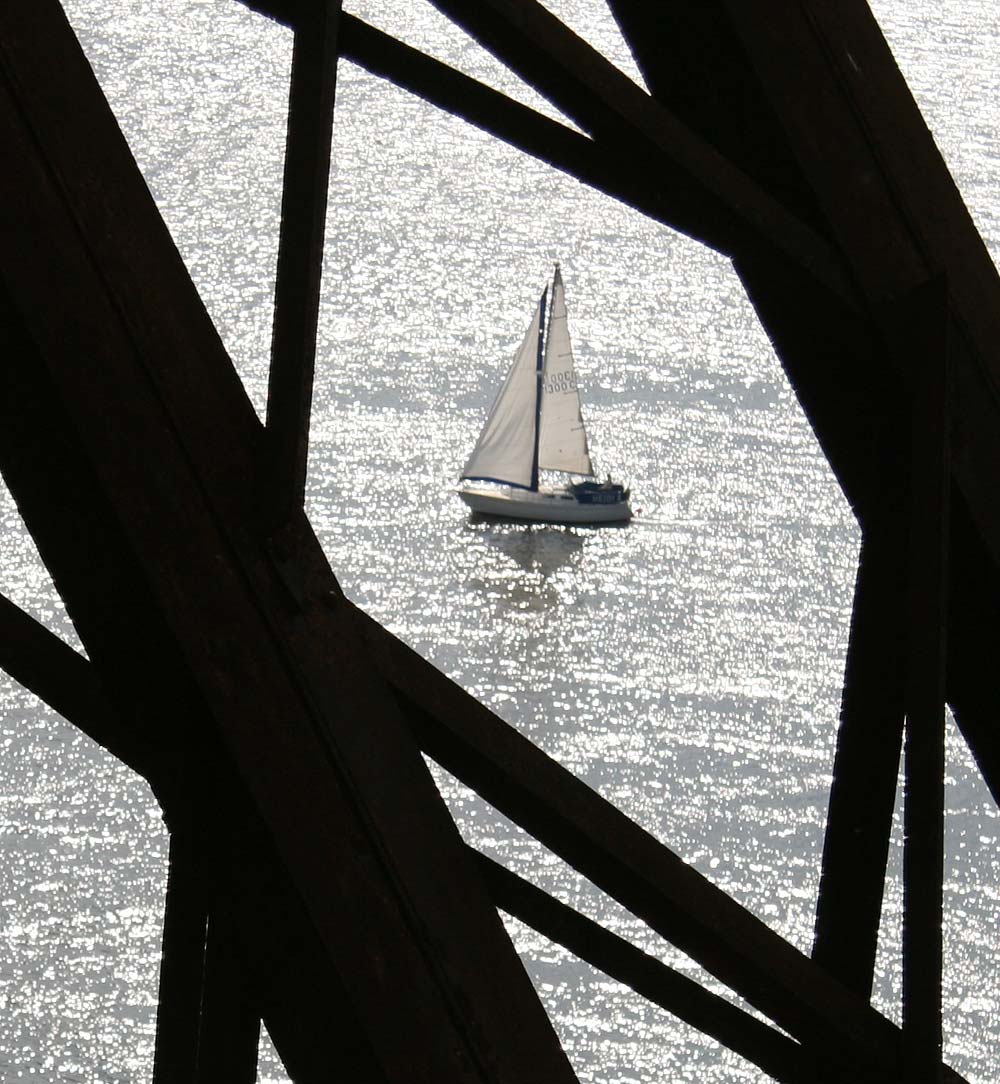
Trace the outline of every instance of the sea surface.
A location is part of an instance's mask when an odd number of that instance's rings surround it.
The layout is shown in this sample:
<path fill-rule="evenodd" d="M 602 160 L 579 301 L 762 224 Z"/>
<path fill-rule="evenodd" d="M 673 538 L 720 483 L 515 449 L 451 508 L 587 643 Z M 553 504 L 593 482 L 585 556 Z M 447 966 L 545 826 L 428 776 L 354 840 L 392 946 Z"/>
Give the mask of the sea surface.
<path fill-rule="evenodd" d="M 809 950 L 858 545 L 858 528 L 727 260 L 346 64 L 340 65 L 307 509 L 338 576 L 354 600 L 794 944 Z M 128 1084 L 150 1078 L 167 838 L 158 808 L 145 784 L 0 674 L 0 1079 Z M 67 0 L 66 10 L 258 411 L 265 394 L 291 35 L 229 0 Z M 627 529 L 500 526 L 472 519 L 454 492 L 458 475 L 554 261 L 562 262 L 585 411 L 599 468 L 629 482 L 638 516 Z M 992 0 L 878 0 L 873 8 L 995 259 L 1000 253 L 1000 14 Z M 581 1080 L 598 1084 L 760 1081 L 752 1066 L 514 922 L 510 930 Z M 998 812 L 955 731 L 948 736 L 946 896 L 946 1044 L 948 1061 L 976 1084 L 995 1081 L 1000 1060 Z M 699 969 L 443 773 L 437 776 L 464 834 L 481 849 L 690 974 Z M 550 110 L 425 3 L 361 0 L 353 12 L 529 103 Z M 0 588 L 73 644 L 80 645 L 6 490 L 0 490 Z M 898 1020 L 901 832 L 895 832 L 876 990 L 879 1007 Z M 553 0 L 552 9 L 630 74 L 635 70 L 600 0 Z M 265 1036 L 260 1079 L 288 1079 Z"/>

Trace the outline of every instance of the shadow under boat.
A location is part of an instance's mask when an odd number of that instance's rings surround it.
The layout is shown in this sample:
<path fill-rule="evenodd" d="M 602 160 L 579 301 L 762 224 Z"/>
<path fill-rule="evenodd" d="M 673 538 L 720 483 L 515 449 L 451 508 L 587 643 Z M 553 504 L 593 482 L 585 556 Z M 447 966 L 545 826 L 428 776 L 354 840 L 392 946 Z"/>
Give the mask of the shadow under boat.
<path fill-rule="evenodd" d="M 555 525 L 528 524 L 515 520 L 505 520 L 472 512 L 469 518 L 469 526 L 483 528 L 479 533 L 488 546 L 508 558 L 524 571 L 535 573 L 546 579 L 574 560 L 582 552 L 587 538 L 573 529 Z"/>

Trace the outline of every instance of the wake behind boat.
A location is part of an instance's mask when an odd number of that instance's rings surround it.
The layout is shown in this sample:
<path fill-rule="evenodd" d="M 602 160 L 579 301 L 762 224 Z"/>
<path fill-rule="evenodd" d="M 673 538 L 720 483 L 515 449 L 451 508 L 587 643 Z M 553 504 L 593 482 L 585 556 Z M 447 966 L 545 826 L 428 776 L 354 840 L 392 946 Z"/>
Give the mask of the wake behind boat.
<path fill-rule="evenodd" d="M 493 483 L 495 488 L 467 487 L 458 490 L 464 502 L 476 512 L 501 517 L 555 523 L 598 523 L 630 520 L 629 492 L 620 483 L 595 481 L 574 369 L 561 272 L 556 264 L 552 288 L 552 301 L 546 326 L 547 287 L 543 292 L 526 334 L 488 416 L 477 443 L 461 475 L 461 480 Z M 540 486 L 539 473 L 544 469 L 583 478 L 557 487 Z"/>

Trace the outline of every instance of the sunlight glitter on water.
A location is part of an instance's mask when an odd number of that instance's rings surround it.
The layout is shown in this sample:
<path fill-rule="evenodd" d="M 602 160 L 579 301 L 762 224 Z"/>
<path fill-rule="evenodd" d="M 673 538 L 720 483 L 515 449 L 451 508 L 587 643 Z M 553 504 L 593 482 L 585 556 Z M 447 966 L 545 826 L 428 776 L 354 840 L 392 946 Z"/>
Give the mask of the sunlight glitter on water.
<path fill-rule="evenodd" d="M 344 64 L 340 70 L 308 502 L 313 523 L 349 596 L 803 950 L 809 945 L 858 539 L 856 527 L 728 262 Z M 0 1074 L 50 1080 L 136 1081 L 148 1078 L 166 839 L 151 794 L 129 774 L 6 682 L 4 850 L 0 895 L 7 962 L 0 971 Z M 258 412 L 264 410 L 290 36 L 231 2 L 148 5 L 72 0 L 70 14 Z M 585 412 L 600 465 L 631 483 L 639 514 L 629 529 L 517 528 L 472 520 L 452 490 L 536 296 L 557 258 L 563 265 Z M 759 1080 L 762 1074 L 512 921 L 513 935 L 582 1081 Z M 995 15 L 948 3 L 937 14 L 883 1 L 878 7 L 964 187 L 994 252 L 1000 233 L 995 195 Z M 998 1060 L 996 957 L 996 812 L 960 745 L 951 741 L 949 798 L 957 826 L 950 835 L 949 1054 L 971 1080 L 986 1082 Z M 698 969 L 444 774 L 436 774 L 465 835 L 492 855 L 689 974 Z M 505 88 L 506 73 L 417 6 L 368 2 L 358 12 L 445 57 Z M 4 494 L 4 590 L 70 639 L 75 636 Z M 899 892 L 898 868 L 889 887 L 879 998 L 891 1013 L 899 976 L 891 957 Z M 561 5 L 597 45 L 613 43 L 613 28 L 570 0 Z M 943 93 L 961 72 L 962 116 Z M 261 1079 L 285 1079 L 268 1053 Z"/>

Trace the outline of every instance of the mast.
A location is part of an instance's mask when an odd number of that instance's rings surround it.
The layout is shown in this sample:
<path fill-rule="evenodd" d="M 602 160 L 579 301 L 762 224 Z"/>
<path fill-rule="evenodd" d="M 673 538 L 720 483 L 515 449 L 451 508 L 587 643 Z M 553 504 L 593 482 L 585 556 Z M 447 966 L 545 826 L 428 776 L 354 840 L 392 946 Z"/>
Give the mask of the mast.
<path fill-rule="evenodd" d="M 582 413 L 569 332 L 565 292 L 558 262 L 555 269 L 544 348 L 543 377 L 538 445 L 539 469 L 590 476 L 594 474 Z"/>
<path fill-rule="evenodd" d="M 540 300 L 540 316 L 536 360 L 536 385 L 533 451 L 530 490 L 538 492 L 539 487 L 539 450 L 541 406 L 544 371 L 544 343 L 547 339 L 546 306 L 548 289 L 546 285 Z"/>

